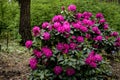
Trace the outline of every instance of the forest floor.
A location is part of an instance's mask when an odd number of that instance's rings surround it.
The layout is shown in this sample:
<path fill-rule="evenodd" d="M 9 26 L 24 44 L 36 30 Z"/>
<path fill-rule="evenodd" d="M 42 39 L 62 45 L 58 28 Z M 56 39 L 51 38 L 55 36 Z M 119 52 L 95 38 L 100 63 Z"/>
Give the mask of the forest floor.
<path fill-rule="evenodd" d="M 28 80 L 28 77 L 30 73 L 29 63 L 28 65 L 29 61 L 30 58 L 31 54 L 32 53 L 28 53 L 30 52 L 24 48 L 26 47 L 21 47 L 17 44 L 11 44 L 10 43 L 9 48 L 7 51 L 5 47 L 4 49 L 4 45 L 2 49 L 4 50 L 1 52 L 0 53 L 0 80 Z M 119 58 L 118 56 L 113 58 L 110 57 L 111 64 L 112 68 L 113 76 L 111 76 L 115 79 L 109 79 L 112 80 L 120 80 L 120 56 Z"/>

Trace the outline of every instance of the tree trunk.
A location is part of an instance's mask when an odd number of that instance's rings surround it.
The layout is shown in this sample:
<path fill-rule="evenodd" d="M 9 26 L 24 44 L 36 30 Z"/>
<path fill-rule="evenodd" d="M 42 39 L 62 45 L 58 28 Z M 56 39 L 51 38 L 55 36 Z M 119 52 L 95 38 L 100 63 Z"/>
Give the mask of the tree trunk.
<path fill-rule="evenodd" d="M 120 4 L 120 0 L 118 0 L 118 4 Z"/>
<path fill-rule="evenodd" d="M 22 39 L 21 44 L 24 45 L 27 40 L 31 40 L 32 38 L 31 32 L 30 19 L 30 0 L 19 0 L 20 6 L 20 19 L 19 32 L 21 36 Z"/>

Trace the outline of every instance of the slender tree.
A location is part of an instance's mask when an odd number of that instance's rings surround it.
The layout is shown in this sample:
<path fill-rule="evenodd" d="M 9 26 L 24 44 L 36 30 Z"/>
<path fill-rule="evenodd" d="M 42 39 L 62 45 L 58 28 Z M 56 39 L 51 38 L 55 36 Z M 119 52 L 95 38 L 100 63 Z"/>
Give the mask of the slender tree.
<path fill-rule="evenodd" d="M 31 32 L 30 19 L 30 6 L 31 0 L 18 0 L 20 7 L 20 19 L 19 32 L 21 36 L 22 39 L 21 44 L 24 45 L 27 40 L 31 40 L 32 39 Z"/>

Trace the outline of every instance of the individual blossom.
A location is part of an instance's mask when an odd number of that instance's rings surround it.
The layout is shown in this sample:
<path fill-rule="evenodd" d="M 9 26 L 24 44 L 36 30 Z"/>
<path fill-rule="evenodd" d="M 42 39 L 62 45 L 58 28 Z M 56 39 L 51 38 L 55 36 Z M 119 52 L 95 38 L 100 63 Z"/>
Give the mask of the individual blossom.
<path fill-rule="evenodd" d="M 58 26 L 57 31 L 60 33 L 64 33 L 66 29 L 64 28 L 66 27 L 61 27 L 63 26 L 59 27 Z"/>
<path fill-rule="evenodd" d="M 45 40 L 49 40 L 50 38 L 50 33 L 46 32 L 44 32 L 43 35 L 43 39 Z"/>
<path fill-rule="evenodd" d="M 82 23 L 79 21 L 75 22 L 73 22 L 72 25 L 74 28 L 79 29 L 81 27 Z"/>
<path fill-rule="evenodd" d="M 65 8 L 63 5 L 61 8 L 64 12 Z"/>
<path fill-rule="evenodd" d="M 120 36 L 116 38 L 116 42 L 120 42 Z"/>
<path fill-rule="evenodd" d="M 77 44 L 75 43 L 71 43 L 69 44 L 70 48 L 70 49 L 75 50 L 75 49 L 77 46 Z"/>
<path fill-rule="evenodd" d="M 53 17 L 52 22 L 60 22 L 64 21 L 64 17 L 61 15 L 57 15 Z"/>
<path fill-rule="evenodd" d="M 78 29 L 83 32 L 84 32 L 84 33 L 88 31 L 88 28 L 84 26 L 82 26 Z"/>
<path fill-rule="evenodd" d="M 76 19 L 78 19 L 82 18 L 82 13 L 78 13 L 75 15 Z"/>
<path fill-rule="evenodd" d="M 63 44 L 63 48 L 64 47 L 62 51 L 65 55 L 66 54 L 69 52 L 69 48 L 70 48 L 68 44 L 64 43 L 66 44 Z"/>
<path fill-rule="evenodd" d="M 103 37 L 101 36 L 97 36 L 95 39 L 95 41 L 102 41 Z"/>
<path fill-rule="evenodd" d="M 64 49 L 69 49 L 69 45 L 65 43 L 64 45 L 63 43 Z"/>
<path fill-rule="evenodd" d="M 71 39 L 75 40 L 76 38 L 77 37 L 73 35 L 71 38 Z"/>
<path fill-rule="evenodd" d="M 113 32 L 112 31 L 111 36 L 117 37 L 119 34 L 118 32 Z"/>
<path fill-rule="evenodd" d="M 92 21 L 87 19 L 83 19 L 83 21 L 81 21 L 85 24 L 84 25 L 88 26 L 92 26 L 93 24 L 93 22 Z"/>
<path fill-rule="evenodd" d="M 40 28 L 38 26 L 34 26 L 32 30 L 33 36 L 35 36 L 35 37 L 39 35 L 40 33 Z"/>
<path fill-rule="evenodd" d="M 100 35 L 101 33 L 101 31 L 97 28 L 99 27 L 92 27 L 92 31 L 96 34 Z"/>
<path fill-rule="evenodd" d="M 99 23 L 103 24 L 104 23 L 107 21 L 103 18 L 99 20 Z"/>
<path fill-rule="evenodd" d="M 42 25 L 43 30 L 44 29 L 48 27 L 49 23 L 48 22 L 44 22 Z"/>
<path fill-rule="evenodd" d="M 102 60 L 102 56 L 98 54 L 93 51 L 91 51 L 85 61 L 86 64 L 93 68 L 96 68 L 97 66 L 97 62 L 101 62 Z"/>
<path fill-rule="evenodd" d="M 71 28 L 70 27 L 70 23 L 66 21 L 64 22 L 62 27 L 64 28 L 66 32 L 70 32 Z"/>
<path fill-rule="evenodd" d="M 67 68 L 66 70 L 66 74 L 69 76 L 71 76 L 75 74 L 75 70 L 72 68 Z"/>
<path fill-rule="evenodd" d="M 63 43 L 58 43 L 56 46 L 57 49 L 61 51 L 62 50 L 64 49 Z"/>
<path fill-rule="evenodd" d="M 97 13 L 96 16 L 96 18 L 100 18 L 98 19 L 103 18 L 104 18 L 103 14 L 101 13 Z"/>
<path fill-rule="evenodd" d="M 51 24 L 48 25 L 48 29 L 50 32 L 53 28 L 53 25 Z"/>
<path fill-rule="evenodd" d="M 53 57 L 52 56 L 53 54 L 51 49 L 47 47 L 44 47 L 40 50 L 43 52 L 47 58 Z"/>
<path fill-rule="evenodd" d="M 91 62 L 95 62 L 95 57 L 94 59 L 95 52 L 93 51 L 91 51 L 85 61 L 86 64 L 90 65 Z"/>
<path fill-rule="evenodd" d="M 76 6 L 73 4 L 72 4 L 68 6 L 68 11 L 74 11 L 72 12 L 76 11 Z"/>
<path fill-rule="evenodd" d="M 84 12 L 83 15 L 84 19 L 90 19 L 88 18 L 92 17 L 92 13 L 90 12 Z"/>
<path fill-rule="evenodd" d="M 57 75 L 61 74 L 63 70 L 61 66 L 55 66 L 54 69 L 53 69 L 55 74 Z"/>
<path fill-rule="evenodd" d="M 36 49 L 34 49 L 33 52 L 37 58 L 41 58 L 42 56 L 42 55 L 41 51 L 40 51 Z"/>
<path fill-rule="evenodd" d="M 116 42 L 113 44 L 117 47 L 120 47 L 120 42 Z"/>
<path fill-rule="evenodd" d="M 84 38 L 82 36 L 78 36 L 77 38 L 77 42 L 84 42 Z"/>
<path fill-rule="evenodd" d="M 91 36 L 90 34 L 86 34 L 85 36 L 88 40 L 89 38 L 90 40 Z"/>
<path fill-rule="evenodd" d="M 93 68 L 97 68 L 97 63 L 93 62 L 92 61 L 89 65 Z"/>
<path fill-rule="evenodd" d="M 55 29 L 57 29 L 57 28 L 62 26 L 60 22 L 55 22 L 53 26 L 54 26 Z"/>
<path fill-rule="evenodd" d="M 37 68 L 37 59 L 35 58 L 31 58 L 29 62 L 29 64 L 31 68 L 32 70 L 33 68 L 33 70 Z"/>
<path fill-rule="evenodd" d="M 104 24 L 104 27 L 103 25 L 104 30 L 107 30 L 109 28 L 108 24 Z"/>
<path fill-rule="evenodd" d="M 28 40 L 28 42 L 27 40 L 25 44 L 26 48 L 31 48 L 32 44 L 33 44 L 32 41 L 33 40 Z"/>
<path fill-rule="evenodd" d="M 98 54 L 96 54 L 94 55 L 95 61 L 100 62 L 102 61 L 102 56 Z"/>

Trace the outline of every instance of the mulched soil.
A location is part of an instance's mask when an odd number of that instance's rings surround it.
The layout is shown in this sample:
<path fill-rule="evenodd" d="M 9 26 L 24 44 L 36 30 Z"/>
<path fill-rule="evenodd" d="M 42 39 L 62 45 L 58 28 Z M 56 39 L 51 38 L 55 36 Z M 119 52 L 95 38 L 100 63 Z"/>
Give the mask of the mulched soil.
<path fill-rule="evenodd" d="M 30 56 L 30 54 L 28 53 L 18 53 L 20 54 L 14 53 L 0 53 L 0 80 L 28 80 L 28 77 L 30 73 L 30 69 L 28 65 L 29 61 L 28 63 Z M 113 74 L 114 79 L 110 79 L 113 80 L 120 80 L 120 62 L 118 61 L 113 60 L 116 58 L 112 59 L 111 58 L 111 62 Z M 118 58 L 119 60 L 120 58 L 120 57 Z"/>

